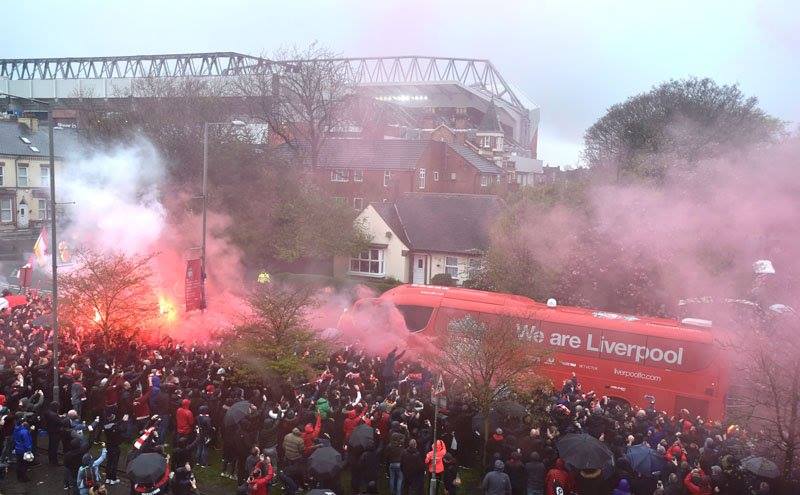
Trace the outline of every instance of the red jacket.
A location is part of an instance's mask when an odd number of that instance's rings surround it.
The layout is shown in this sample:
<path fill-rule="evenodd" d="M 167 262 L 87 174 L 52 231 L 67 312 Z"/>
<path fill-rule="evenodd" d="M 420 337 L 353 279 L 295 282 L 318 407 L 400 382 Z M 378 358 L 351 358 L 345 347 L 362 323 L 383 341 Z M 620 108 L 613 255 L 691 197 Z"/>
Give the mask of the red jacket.
<path fill-rule="evenodd" d="M 687 473 L 686 477 L 684 479 L 684 485 L 688 491 L 692 495 L 712 495 L 711 484 L 706 476 L 701 469 L 700 471 L 700 475 L 704 482 L 699 485 L 695 485 L 692 480 L 692 472 Z"/>
<path fill-rule="evenodd" d="M 436 453 L 436 457 L 435 472 L 439 474 L 444 472 L 443 458 L 447 452 L 443 440 L 437 440 L 435 445 Z M 427 453 L 425 461 L 429 473 L 432 473 L 434 468 L 433 463 L 433 449 Z"/>
<path fill-rule="evenodd" d="M 311 424 L 306 424 L 304 430 L 302 434 L 302 438 L 304 443 L 304 455 L 308 456 L 312 453 L 312 449 L 314 441 L 319 436 L 321 429 L 321 417 L 318 412 L 316 416 L 316 423 L 313 427 Z"/>
<path fill-rule="evenodd" d="M 360 414 L 357 414 L 355 410 L 351 410 L 347 412 L 347 416 L 343 424 L 343 430 L 345 442 L 349 439 L 349 437 L 360 422 L 366 411 L 367 410 L 362 410 Z"/>
<path fill-rule="evenodd" d="M 134 401 L 134 413 L 137 419 L 147 418 L 150 417 L 149 399 L 151 391 L 149 390 L 139 398 Z"/>
<path fill-rule="evenodd" d="M 558 457 L 555 467 L 547 472 L 545 480 L 545 495 L 556 495 L 556 484 L 559 484 L 563 489 L 565 493 L 571 493 L 576 490 L 576 483 L 572 476 L 566 469 L 564 461 Z"/>
<path fill-rule="evenodd" d="M 249 494 L 253 495 L 269 495 L 269 484 L 272 479 L 274 475 L 274 471 L 271 464 L 267 466 L 267 471 L 266 475 L 256 478 L 249 482 L 250 488 Z"/>
<path fill-rule="evenodd" d="M 189 408 L 191 402 L 187 399 L 183 399 L 181 407 L 176 411 L 176 427 L 178 434 L 185 435 L 190 434 L 194 426 L 195 422 L 193 414 Z"/>

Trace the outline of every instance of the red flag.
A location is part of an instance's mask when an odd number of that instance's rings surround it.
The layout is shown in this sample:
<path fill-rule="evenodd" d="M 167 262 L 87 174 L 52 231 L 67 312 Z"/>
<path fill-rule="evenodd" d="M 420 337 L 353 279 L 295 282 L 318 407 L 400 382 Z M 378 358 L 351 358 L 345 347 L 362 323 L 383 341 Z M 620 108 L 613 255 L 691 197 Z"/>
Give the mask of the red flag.
<path fill-rule="evenodd" d="M 187 261 L 186 275 L 185 280 L 185 297 L 186 311 L 190 311 L 205 308 L 205 304 L 204 283 L 202 269 L 202 263 L 201 259 L 192 259 Z"/>

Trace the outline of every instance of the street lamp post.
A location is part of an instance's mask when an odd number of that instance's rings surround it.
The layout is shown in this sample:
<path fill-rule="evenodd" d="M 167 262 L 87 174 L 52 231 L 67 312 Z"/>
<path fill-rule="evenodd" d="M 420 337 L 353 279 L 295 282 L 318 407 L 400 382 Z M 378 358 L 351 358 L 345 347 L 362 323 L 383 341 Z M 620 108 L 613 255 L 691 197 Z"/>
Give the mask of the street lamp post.
<path fill-rule="evenodd" d="M 58 366 L 59 356 L 58 301 L 57 268 L 57 235 L 55 181 L 54 148 L 54 138 L 53 131 L 54 125 L 52 111 L 49 103 L 39 100 L 17 96 L 6 93 L 0 93 L 3 97 L 16 98 L 35 103 L 47 107 L 49 154 L 50 203 L 51 225 L 50 244 L 52 268 L 52 320 L 53 376 L 53 401 L 60 402 L 59 383 L 59 370 Z"/>
<path fill-rule="evenodd" d="M 204 123 L 203 132 L 203 161 L 202 184 L 202 230 L 201 253 L 201 272 L 203 309 L 206 304 L 205 283 L 207 271 L 206 268 L 206 249 L 207 227 L 207 191 L 208 159 L 208 131 L 211 126 L 231 125 L 236 126 L 246 126 L 245 122 L 238 120 L 234 120 L 229 122 L 208 122 Z"/>

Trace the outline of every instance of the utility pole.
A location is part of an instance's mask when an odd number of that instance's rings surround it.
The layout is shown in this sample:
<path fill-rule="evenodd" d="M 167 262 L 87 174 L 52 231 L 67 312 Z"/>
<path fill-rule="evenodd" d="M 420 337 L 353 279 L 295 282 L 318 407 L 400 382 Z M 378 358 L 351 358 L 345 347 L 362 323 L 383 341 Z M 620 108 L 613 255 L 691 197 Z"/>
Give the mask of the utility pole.
<path fill-rule="evenodd" d="M 51 223 L 50 244 L 52 264 L 52 322 L 53 374 L 53 401 L 60 402 L 59 371 L 58 365 L 59 361 L 58 304 L 57 265 L 58 260 L 57 253 L 57 229 L 55 183 L 55 175 L 54 130 L 53 114 L 50 104 L 40 100 L 0 92 L 0 96 L 19 99 L 47 107 L 48 136 L 49 148 L 50 207 Z"/>
<path fill-rule="evenodd" d="M 48 110 L 48 119 L 49 123 L 48 132 L 49 143 L 50 191 L 51 229 L 50 243 L 52 267 L 52 320 L 53 342 L 53 401 L 59 402 L 59 339 L 58 316 L 58 296 L 57 275 L 58 253 L 57 235 L 55 181 L 54 146 L 54 139 L 53 130 L 54 126 L 52 110 Z"/>

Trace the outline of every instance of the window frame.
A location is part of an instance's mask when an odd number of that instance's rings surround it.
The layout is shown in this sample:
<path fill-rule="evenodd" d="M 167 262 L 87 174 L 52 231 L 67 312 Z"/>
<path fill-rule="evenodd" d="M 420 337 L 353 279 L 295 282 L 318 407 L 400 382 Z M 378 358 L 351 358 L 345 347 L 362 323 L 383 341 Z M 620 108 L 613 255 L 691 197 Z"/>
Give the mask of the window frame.
<path fill-rule="evenodd" d="M 353 200 L 353 208 L 359 212 L 363 210 L 364 208 L 364 198 L 362 197 L 354 197 Z M 357 202 L 359 203 L 357 206 Z"/>
<path fill-rule="evenodd" d="M 334 203 L 338 205 L 346 205 L 348 202 L 346 197 L 343 197 L 335 196 L 332 198 Z"/>
<path fill-rule="evenodd" d="M 444 265 L 444 273 L 450 275 L 454 280 L 458 280 L 459 274 L 459 258 L 455 256 L 445 256 Z M 450 263 L 451 260 L 456 260 L 452 263 Z M 454 269 L 454 272 L 449 271 Z"/>
<path fill-rule="evenodd" d="M 489 180 L 487 175 L 481 175 L 480 182 L 480 186 L 483 187 L 488 187 L 489 183 Z"/>
<path fill-rule="evenodd" d="M 349 170 L 347 169 L 336 168 L 331 170 L 331 177 L 330 182 L 337 182 L 344 183 L 349 182 Z"/>
<path fill-rule="evenodd" d="M 434 171 L 433 174 L 434 182 L 438 182 L 439 180 L 439 173 L 438 171 Z"/>
<path fill-rule="evenodd" d="M 0 199 L 0 223 L 14 223 L 14 218 L 15 202 L 13 196 L 2 196 Z M 4 210 L 8 212 L 9 216 L 8 220 L 3 220 L 3 214 Z M 3 206 L 3 203 L 7 201 L 9 206 L 6 210 Z"/>
<path fill-rule="evenodd" d="M 28 173 L 30 168 L 29 163 L 17 163 L 16 178 L 17 187 L 26 188 L 30 187 L 30 178 Z M 25 183 L 23 186 L 20 182 L 22 175 L 19 171 L 25 169 L 24 179 L 25 177 Z"/>
<path fill-rule="evenodd" d="M 51 177 L 51 173 L 50 166 L 48 165 L 40 165 L 40 187 L 44 187 L 49 188 L 50 184 Z M 44 171 L 47 170 L 47 182 L 44 181 Z"/>
<path fill-rule="evenodd" d="M 418 170 L 418 189 L 425 189 L 426 187 L 426 170 L 425 168 L 421 168 L 419 169 Z"/>
<path fill-rule="evenodd" d="M 361 252 L 356 256 L 351 256 L 349 260 L 348 269 L 348 274 L 370 277 L 380 278 L 385 277 L 385 248 L 371 247 L 366 250 Z M 372 271 L 373 264 L 377 264 L 377 271 Z M 364 265 L 366 262 L 367 271 L 360 270 Z M 373 253 L 377 253 L 377 258 L 372 257 Z M 354 263 L 358 265 L 358 269 L 354 269 Z M 367 256 L 363 257 L 365 252 Z"/>
<path fill-rule="evenodd" d="M 47 221 L 51 219 L 50 214 L 50 200 L 48 199 L 37 198 L 38 214 L 38 221 Z M 44 204 L 44 208 L 42 208 L 42 204 Z M 44 213 L 44 218 L 42 214 L 42 213 Z"/>
<path fill-rule="evenodd" d="M 353 182 L 363 182 L 364 180 L 363 169 L 353 169 L 353 175 L 352 173 L 353 178 Z"/>
<path fill-rule="evenodd" d="M 5 181 L 5 162 L 0 161 L 0 187 L 4 187 Z"/>
<path fill-rule="evenodd" d="M 383 181 L 383 185 L 384 187 L 388 187 L 391 179 L 391 171 L 387 170 L 385 171 L 384 172 Z"/>

